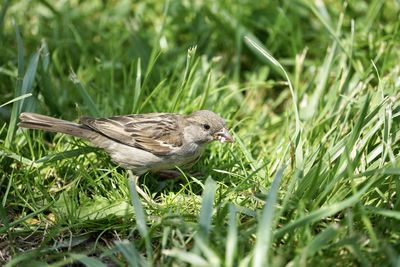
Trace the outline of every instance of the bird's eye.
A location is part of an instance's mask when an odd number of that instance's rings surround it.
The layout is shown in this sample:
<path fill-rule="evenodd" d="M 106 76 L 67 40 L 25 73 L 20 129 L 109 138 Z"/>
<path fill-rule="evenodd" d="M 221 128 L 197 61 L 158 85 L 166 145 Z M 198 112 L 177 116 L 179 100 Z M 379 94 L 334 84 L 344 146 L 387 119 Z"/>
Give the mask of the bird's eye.
<path fill-rule="evenodd" d="M 205 130 L 209 130 L 210 129 L 210 125 L 206 124 L 203 125 L 203 126 Z"/>

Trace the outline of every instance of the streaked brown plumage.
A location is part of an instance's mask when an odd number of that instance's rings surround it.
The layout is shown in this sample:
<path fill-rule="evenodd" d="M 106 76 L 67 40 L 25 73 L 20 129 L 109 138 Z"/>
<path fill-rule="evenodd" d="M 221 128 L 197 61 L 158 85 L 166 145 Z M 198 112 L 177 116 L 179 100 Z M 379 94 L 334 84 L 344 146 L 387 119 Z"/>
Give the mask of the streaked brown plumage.
<path fill-rule="evenodd" d="M 109 153 L 113 161 L 139 175 L 149 171 L 157 172 L 158 171 L 172 169 L 176 166 L 184 166 L 197 160 L 201 155 L 206 144 L 214 140 L 233 142 L 233 139 L 226 127 L 223 119 L 212 111 L 200 110 L 186 116 L 173 113 L 159 113 L 137 114 L 100 118 L 82 117 L 79 124 L 34 113 L 21 113 L 19 127 L 24 128 L 36 129 L 73 135 L 90 141 L 94 146 L 102 148 Z"/>

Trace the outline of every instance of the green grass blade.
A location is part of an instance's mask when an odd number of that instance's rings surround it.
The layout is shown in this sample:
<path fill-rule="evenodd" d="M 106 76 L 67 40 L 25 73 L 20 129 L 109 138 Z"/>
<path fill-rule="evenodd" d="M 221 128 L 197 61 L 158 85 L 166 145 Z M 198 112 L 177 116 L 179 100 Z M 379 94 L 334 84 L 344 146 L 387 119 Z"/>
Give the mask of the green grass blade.
<path fill-rule="evenodd" d="M 44 262 L 38 262 L 34 260 L 33 259 L 37 256 L 38 252 L 34 250 L 35 251 L 30 251 L 18 254 L 18 255 L 14 257 L 3 266 L 5 267 L 24 266 L 35 266 L 33 267 L 40 266 L 45 266 L 43 267 L 50 266 Z"/>
<path fill-rule="evenodd" d="M 214 200 L 216 189 L 217 191 L 217 185 L 215 181 L 210 177 L 208 177 L 205 183 L 204 188 L 202 199 L 202 201 L 199 218 L 199 231 L 200 235 L 205 239 L 206 241 L 210 232 L 212 223 L 213 207 Z"/>
<path fill-rule="evenodd" d="M 88 108 L 90 115 L 94 116 L 99 117 L 101 114 L 97 108 L 97 107 L 91 96 L 89 94 L 86 89 L 82 83 L 79 79 L 75 72 L 71 69 L 70 78 L 71 80 L 77 87 L 78 92 L 84 102 L 86 107 Z"/>
<path fill-rule="evenodd" d="M 316 88 L 307 106 L 302 114 L 302 118 L 308 120 L 314 117 L 318 110 L 318 106 L 321 102 L 321 99 L 324 95 L 325 90 L 327 89 L 327 85 L 335 57 L 337 49 L 337 44 L 338 43 L 334 42 L 331 47 L 328 54 L 327 54 L 322 66 L 316 82 Z"/>
<path fill-rule="evenodd" d="M 45 40 L 42 41 L 42 46 L 41 61 L 42 63 L 39 71 L 41 79 L 39 81 L 39 89 L 47 106 L 49 107 L 51 114 L 57 115 L 61 115 L 61 112 L 59 108 L 59 98 L 55 94 L 54 86 L 52 82 L 50 70 L 50 53 L 48 49 L 48 46 Z"/>
<path fill-rule="evenodd" d="M 282 166 L 277 172 L 268 194 L 261 218 L 258 225 L 256 237 L 256 242 L 254 250 L 253 267 L 260 267 L 269 266 L 270 263 L 269 254 L 270 247 L 274 238 L 272 233 L 275 226 L 273 225 L 275 209 L 275 206 L 277 202 L 277 197 L 282 177 L 286 166 Z"/>
<path fill-rule="evenodd" d="M 6 208 L 5 207 L 5 202 L 7 199 L 7 198 L 9 191 L 10 186 L 11 188 L 11 183 L 8 183 L 6 191 L 2 199 L 2 203 L 0 206 L 0 220 L 4 226 L 6 228 L 4 229 L 9 229 L 9 221 Z M 10 181 L 11 182 L 12 182 L 11 178 Z"/>
<path fill-rule="evenodd" d="M 211 267 L 211 265 L 203 258 L 197 254 L 196 253 L 188 252 L 175 248 L 174 249 L 166 250 L 163 251 L 163 254 L 167 256 L 176 258 L 183 262 L 190 264 L 190 266 L 203 267 Z"/>
<path fill-rule="evenodd" d="M 196 248 L 197 246 L 207 260 L 209 264 L 209 266 L 220 266 L 221 264 L 219 257 L 204 240 L 203 238 L 198 236 L 194 236 L 194 237 L 196 244 Z"/>
<path fill-rule="evenodd" d="M 71 158 L 75 158 L 82 155 L 98 151 L 98 148 L 90 147 L 81 147 L 81 148 L 65 151 L 53 154 L 50 154 L 43 157 L 35 161 L 36 164 L 41 163 L 48 163 L 65 159 Z"/>
<path fill-rule="evenodd" d="M 0 108 L 15 102 L 22 100 L 31 96 L 32 96 L 32 93 L 28 93 L 23 95 L 22 95 L 11 100 L 1 105 L 0 104 Z"/>
<path fill-rule="evenodd" d="M 22 85 L 20 94 L 22 95 L 30 93 L 32 91 L 38 65 L 40 57 L 41 47 L 38 51 L 33 54 L 30 60 L 26 71 L 22 82 Z M 20 112 L 23 107 L 21 103 L 21 107 Z"/>
<path fill-rule="evenodd" d="M 312 3 L 308 3 L 306 4 L 314 14 L 321 22 L 327 31 L 332 37 L 349 59 L 352 59 L 351 55 L 349 53 L 343 44 L 340 39 L 339 33 L 335 32 L 335 31 L 331 26 L 330 24 L 319 11 Z M 352 63 L 356 66 L 353 62 Z"/>
<path fill-rule="evenodd" d="M 237 221 L 236 209 L 234 205 L 230 203 L 229 207 L 229 211 L 228 216 L 229 216 L 228 225 L 228 232 L 226 244 L 225 257 L 225 266 L 228 267 L 233 267 L 236 255 L 238 239 L 238 233 L 237 224 L 236 219 Z"/>
<path fill-rule="evenodd" d="M 15 20 L 13 21 L 16 35 L 18 62 L 18 66 L 17 81 L 15 89 L 15 97 L 20 97 L 22 89 L 22 84 L 24 69 L 24 47 L 23 40 L 20 33 L 19 28 Z M 6 148 L 9 148 L 11 144 L 15 130 L 17 119 L 19 113 L 20 107 L 22 104 L 16 101 L 13 105 L 6 138 L 4 144 Z"/>
<path fill-rule="evenodd" d="M 4 0 L 2 4 L 2 5 L 0 13 L 0 38 L 1 40 L 3 36 L 4 24 L 5 17 L 10 4 L 10 0 Z"/>
<path fill-rule="evenodd" d="M 326 246 L 327 245 L 336 237 L 339 231 L 339 226 L 335 224 L 334 224 L 325 229 L 311 240 L 303 250 L 301 254 L 301 258 L 305 261 L 307 257 L 311 257 Z M 304 266 L 306 266 L 305 263 Z"/>
<path fill-rule="evenodd" d="M 132 109 L 132 113 L 137 113 L 138 111 L 138 103 L 141 96 L 141 89 L 142 91 L 141 82 L 142 77 L 141 72 L 141 61 L 139 57 L 137 64 L 137 68 L 134 92 L 134 96 Z"/>
<path fill-rule="evenodd" d="M 365 192 L 371 187 L 374 182 L 373 178 L 372 180 L 367 183 L 362 189 L 355 194 L 348 198 L 340 202 L 338 202 L 329 206 L 321 208 L 310 213 L 286 225 L 275 232 L 275 235 L 277 238 L 299 227 L 304 226 L 322 219 L 333 215 L 338 212 L 352 206 L 353 205 L 358 202 Z"/>
<path fill-rule="evenodd" d="M 293 109 L 295 117 L 296 127 L 295 133 L 293 135 L 292 139 L 295 143 L 296 157 L 296 167 L 301 170 L 303 169 L 303 151 L 301 139 L 301 125 L 298 106 L 297 101 L 298 103 L 297 95 L 293 87 L 290 79 L 288 74 L 285 69 L 271 54 L 267 52 L 266 48 L 262 45 L 260 41 L 253 36 L 248 35 L 244 37 L 246 44 L 260 55 L 270 62 L 278 69 L 279 69 L 281 74 L 283 74 L 286 79 L 292 97 L 293 103 Z"/>
<path fill-rule="evenodd" d="M 291 262 L 288 264 L 295 266 L 308 266 L 307 261 L 307 259 L 312 257 L 315 254 L 323 249 L 330 244 L 331 241 L 336 237 L 339 232 L 339 226 L 335 224 L 334 224 L 325 229 L 308 242 L 306 246 L 299 252 L 298 253 L 295 259 Z"/>
<path fill-rule="evenodd" d="M 128 266 L 133 267 L 135 267 L 142 266 L 138 263 L 142 261 L 141 260 L 139 257 L 139 254 L 136 249 L 133 243 L 126 240 L 123 241 L 115 243 L 116 249 L 123 254 L 124 258 L 127 260 Z"/>
<path fill-rule="evenodd" d="M 86 256 L 87 255 L 71 253 L 69 255 L 71 259 L 75 260 L 73 261 L 78 261 L 87 267 L 106 267 L 108 266 L 95 258 Z"/>
<path fill-rule="evenodd" d="M 138 176 L 135 179 L 135 177 L 130 170 L 129 173 L 129 178 L 128 182 L 131 196 L 132 205 L 133 205 L 138 229 L 142 237 L 145 240 L 147 256 L 147 260 L 148 266 L 152 266 L 152 257 L 153 251 L 152 253 L 151 243 L 148 230 L 147 227 L 146 216 L 138 194 L 136 189 Z"/>
<path fill-rule="evenodd" d="M 32 166 L 36 164 L 31 160 L 27 158 L 13 152 L 9 151 L 10 150 L 5 151 L 0 150 L 0 156 L 3 157 L 7 157 L 16 160 L 16 161 L 21 163 L 27 166 Z"/>
<path fill-rule="evenodd" d="M 16 21 L 14 19 L 13 21 L 14 27 L 16 35 L 17 49 L 17 60 L 18 66 L 17 64 L 18 72 L 17 89 L 16 94 L 20 95 L 21 93 L 22 82 L 24 73 L 25 66 L 24 57 L 24 43 L 22 37 L 20 33 L 19 27 Z"/>
<path fill-rule="evenodd" d="M 39 60 L 40 48 L 31 58 L 24 76 L 20 90 L 17 87 L 16 91 L 17 95 L 15 96 L 16 98 L 25 95 L 30 94 L 33 89 L 33 85 L 36 74 L 37 67 Z M 25 98 L 22 98 L 20 101 L 14 102 L 10 120 L 6 139 L 5 143 L 5 147 L 8 148 L 10 147 L 16 128 L 18 118 L 18 114 L 23 110 L 28 110 L 28 111 L 33 109 L 33 102 L 28 100 L 24 103 Z"/>
<path fill-rule="evenodd" d="M 398 220 L 400 220 L 400 211 L 384 209 L 375 208 L 371 207 L 369 207 L 366 209 L 367 213 L 380 215 L 385 217 L 392 218 Z"/>
<path fill-rule="evenodd" d="M 21 223 L 26 221 L 28 219 L 36 216 L 46 210 L 54 204 L 52 201 L 51 203 L 50 203 L 35 211 L 19 219 L 13 221 L 8 224 L 8 226 L 6 226 L 0 227 L 0 234 L 1 234 L 7 231 L 11 228 Z"/>
<path fill-rule="evenodd" d="M 172 111 L 172 112 L 176 112 L 178 106 L 182 98 L 182 95 L 187 86 L 187 84 L 190 79 L 190 75 L 191 69 L 194 65 L 193 62 L 195 62 L 194 58 L 196 53 L 197 47 L 195 46 L 193 47 L 188 49 L 185 68 L 181 84 L 178 90 L 178 91 L 175 95 L 175 99 L 173 100 Z"/>
<path fill-rule="evenodd" d="M 286 79 L 287 82 L 292 96 L 293 102 L 293 108 L 295 116 L 296 122 L 296 130 L 300 132 L 300 120 L 299 113 L 297 105 L 297 96 L 293 87 L 290 79 L 288 74 L 282 65 L 269 53 L 267 51 L 263 45 L 253 36 L 248 35 L 244 37 L 247 45 L 255 50 L 258 54 L 262 56 L 270 62 L 278 69 L 280 70 L 281 74 L 283 74 Z"/>

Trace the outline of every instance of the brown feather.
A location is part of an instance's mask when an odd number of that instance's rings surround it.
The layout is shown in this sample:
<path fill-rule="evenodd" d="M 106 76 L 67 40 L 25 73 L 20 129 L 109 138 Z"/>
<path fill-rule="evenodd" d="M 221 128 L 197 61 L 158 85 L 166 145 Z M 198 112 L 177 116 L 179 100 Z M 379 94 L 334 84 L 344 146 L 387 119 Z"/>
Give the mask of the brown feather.
<path fill-rule="evenodd" d="M 24 112 L 20 114 L 20 121 L 18 125 L 19 127 L 24 128 L 36 129 L 48 131 L 53 132 L 58 132 L 71 135 L 82 138 L 86 139 L 90 139 L 99 134 L 89 128 L 85 126 L 71 122 L 59 119 L 54 118 L 47 116 L 34 113 Z"/>
<path fill-rule="evenodd" d="M 150 152 L 156 155 L 166 155 L 170 153 L 181 146 L 183 138 L 181 129 L 183 122 L 183 118 L 181 115 L 166 113 L 150 113 L 145 116 L 141 115 L 116 116 L 108 118 L 101 118 L 97 119 L 88 117 L 81 118 L 80 122 L 84 125 L 110 138 L 126 145 L 142 149 Z"/>

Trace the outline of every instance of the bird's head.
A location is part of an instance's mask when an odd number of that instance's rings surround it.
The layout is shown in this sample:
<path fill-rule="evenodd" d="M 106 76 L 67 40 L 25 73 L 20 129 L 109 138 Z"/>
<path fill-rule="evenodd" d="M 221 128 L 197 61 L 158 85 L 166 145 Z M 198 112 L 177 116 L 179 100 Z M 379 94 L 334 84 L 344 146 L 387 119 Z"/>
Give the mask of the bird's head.
<path fill-rule="evenodd" d="M 186 117 L 188 123 L 185 128 L 185 133 L 186 137 L 197 143 L 207 143 L 216 140 L 222 142 L 233 142 L 234 140 L 232 136 L 229 132 L 227 128 L 224 120 L 220 116 L 213 112 L 208 110 L 201 110 L 194 112 Z"/>

